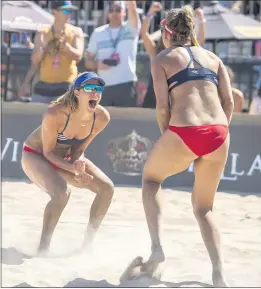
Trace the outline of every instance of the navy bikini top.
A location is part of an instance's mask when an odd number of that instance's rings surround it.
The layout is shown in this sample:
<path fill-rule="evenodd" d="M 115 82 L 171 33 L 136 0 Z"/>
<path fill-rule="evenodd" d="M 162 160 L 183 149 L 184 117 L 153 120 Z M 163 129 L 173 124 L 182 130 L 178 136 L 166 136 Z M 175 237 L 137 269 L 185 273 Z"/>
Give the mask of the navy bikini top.
<path fill-rule="evenodd" d="M 95 123 L 96 115 L 94 112 L 94 117 L 93 122 L 90 133 L 83 139 L 78 139 L 72 138 L 74 139 L 69 139 L 63 135 L 63 133 L 65 130 L 68 124 L 70 118 L 70 114 L 69 114 L 64 128 L 61 133 L 58 133 L 57 142 L 61 144 L 71 145 L 82 144 L 85 140 L 89 139 L 88 138 L 91 134 L 93 130 L 94 125 Z"/>
<path fill-rule="evenodd" d="M 180 47 L 184 47 L 188 51 L 190 58 L 190 60 L 188 64 L 185 69 L 182 70 L 170 77 L 167 81 L 167 82 L 169 86 L 174 83 L 174 85 L 169 88 L 169 92 L 174 88 L 186 82 L 194 80 L 204 80 L 209 81 L 216 85 L 217 86 L 218 85 L 217 74 L 211 70 L 202 66 L 193 56 L 193 55 L 189 46 L 178 46 Z M 198 68 L 189 68 L 190 65 L 193 61 L 197 63 L 200 67 Z"/>

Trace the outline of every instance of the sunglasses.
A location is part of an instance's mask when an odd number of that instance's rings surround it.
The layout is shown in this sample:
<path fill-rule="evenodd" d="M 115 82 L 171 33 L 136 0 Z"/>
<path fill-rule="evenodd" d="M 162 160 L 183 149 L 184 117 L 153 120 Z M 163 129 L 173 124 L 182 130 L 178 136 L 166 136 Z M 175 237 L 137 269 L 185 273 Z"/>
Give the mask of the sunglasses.
<path fill-rule="evenodd" d="M 93 84 L 86 84 L 80 87 L 81 88 L 86 92 L 95 92 L 95 91 L 99 93 L 102 93 L 104 89 L 104 86 Z"/>
<path fill-rule="evenodd" d="M 113 12 L 117 13 L 121 13 L 122 9 L 120 8 L 113 8 L 115 9 L 111 8 L 109 9 L 109 13 L 115 13 Z"/>
<path fill-rule="evenodd" d="M 64 13 L 62 14 L 66 15 L 70 14 L 71 16 L 72 12 L 73 11 L 65 9 L 61 11 Z"/>
<path fill-rule="evenodd" d="M 174 35 L 175 35 L 175 31 L 170 30 L 166 23 L 166 19 L 163 19 L 160 23 L 160 29 L 162 34 L 164 32 L 162 31 L 167 31 L 169 34 Z"/>

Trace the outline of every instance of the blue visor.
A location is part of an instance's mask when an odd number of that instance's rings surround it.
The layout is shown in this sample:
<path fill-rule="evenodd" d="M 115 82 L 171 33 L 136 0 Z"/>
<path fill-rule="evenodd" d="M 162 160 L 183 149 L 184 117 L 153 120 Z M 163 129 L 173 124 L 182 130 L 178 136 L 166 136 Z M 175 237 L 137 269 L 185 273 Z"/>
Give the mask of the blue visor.
<path fill-rule="evenodd" d="M 74 88 L 76 89 L 82 86 L 89 80 L 94 79 L 99 81 L 101 85 L 101 86 L 105 86 L 105 81 L 96 74 L 97 73 L 91 72 L 85 72 L 77 77 L 74 82 Z"/>

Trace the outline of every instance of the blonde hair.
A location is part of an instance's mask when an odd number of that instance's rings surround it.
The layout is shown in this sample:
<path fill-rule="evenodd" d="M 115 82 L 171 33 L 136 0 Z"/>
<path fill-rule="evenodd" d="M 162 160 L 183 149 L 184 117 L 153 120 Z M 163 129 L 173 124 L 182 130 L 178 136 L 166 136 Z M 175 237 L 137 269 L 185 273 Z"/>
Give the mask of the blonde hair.
<path fill-rule="evenodd" d="M 53 101 L 50 103 L 54 105 L 56 104 L 60 104 L 63 106 L 61 107 L 71 108 L 72 111 L 76 111 L 78 108 L 78 100 L 74 93 L 74 89 L 75 90 L 73 83 L 65 94 L 64 94 L 54 101 Z"/>
<path fill-rule="evenodd" d="M 190 39 L 192 44 L 192 46 L 200 46 L 197 40 L 196 34 L 195 31 L 195 26 L 193 9 L 190 5 L 186 5 L 181 8 L 173 9 L 172 9 L 167 12 L 166 19 L 166 23 L 170 30 L 175 31 L 177 35 L 173 35 L 174 41 L 184 41 Z"/>
<path fill-rule="evenodd" d="M 67 92 L 54 101 L 51 102 L 51 104 L 60 104 L 63 106 L 61 107 L 71 108 L 72 112 L 77 110 L 79 105 L 78 100 L 79 99 L 75 96 L 74 91 L 76 89 L 78 89 L 78 87 L 75 88 L 74 86 L 75 80 L 81 75 L 85 73 L 79 73 L 74 81 L 70 86 Z"/>

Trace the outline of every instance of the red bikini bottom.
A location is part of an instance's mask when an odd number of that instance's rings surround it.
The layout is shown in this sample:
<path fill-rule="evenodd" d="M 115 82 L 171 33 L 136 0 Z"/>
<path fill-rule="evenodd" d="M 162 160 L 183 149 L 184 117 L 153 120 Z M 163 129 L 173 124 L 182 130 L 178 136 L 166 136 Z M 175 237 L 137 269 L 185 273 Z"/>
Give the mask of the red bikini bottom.
<path fill-rule="evenodd" d="M 220 147 L 224 142 L 227 136 L 229 131 L 228 126 L 224 125 L 201 125 L 199 126 L 187 126 L 183 127 L 171 126 L 168 127 L 171 131 L 177 133 L 183 141 L 192 152 L 198 156 L 202 156 L 210 153 L 214 151 Z"/>
<path fill-rule="evenodd" d="M 42 155 L 42 153 L 25 145 L 24 144 L 23 150 L 27 152 L 34 153 L 40 155 Z M 64 160 L 66 160 L 70 159 L 71 155 L 69 154 L 67 154 L 64 158 Z M 53 168 L 57 169 L 60 167 L 58 167 L 53 163 L 49 161 Z"/>

